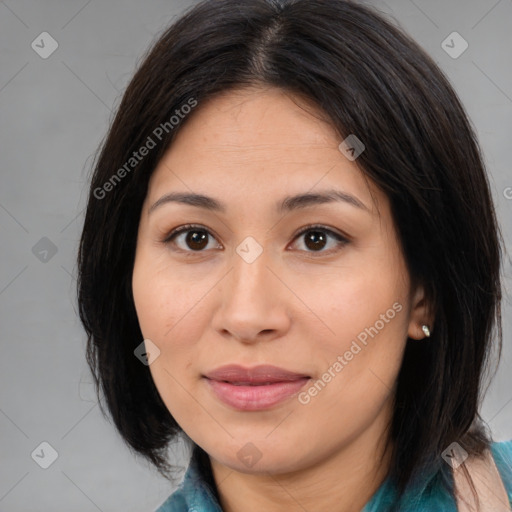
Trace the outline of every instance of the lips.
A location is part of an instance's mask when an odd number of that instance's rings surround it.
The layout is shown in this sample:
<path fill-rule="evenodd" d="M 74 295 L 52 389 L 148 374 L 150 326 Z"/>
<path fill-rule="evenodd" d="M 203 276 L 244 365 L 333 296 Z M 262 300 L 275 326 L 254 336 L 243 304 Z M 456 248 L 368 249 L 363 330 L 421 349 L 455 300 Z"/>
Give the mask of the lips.
<path fill-rule="evenodd" d="M 214 396 L 225 404 L 240 411 L 259 411 L 271 408 L 289 399 L 300 391 L 311 378 L 307 375 L 268 365 L 263 365 L 253 368 L 246 368 L 236 365 L 227 365 L 207 373 L 204 377 L 209 389 L 213 392 Z"/>
<path fill-rule="evenodd" d="M 251 368 L 247 368 L 237 365 L 226 365 L 207 373 L 204 377 L 213 380 L 230 383 L 234 385 L 252 385 L 256 386 L 261 385 L 271 384 L 279 382 L 290 382 L 310 377 L 306 374 L 293 372 L 271 365 L 262 365 Z"/>

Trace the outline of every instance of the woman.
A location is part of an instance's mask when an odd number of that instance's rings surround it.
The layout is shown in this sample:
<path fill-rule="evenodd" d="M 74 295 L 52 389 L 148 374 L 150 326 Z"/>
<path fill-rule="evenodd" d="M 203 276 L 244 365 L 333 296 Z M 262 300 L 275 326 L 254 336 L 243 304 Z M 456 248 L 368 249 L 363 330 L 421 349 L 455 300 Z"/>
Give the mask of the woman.
<path fill-rule="evenodd" d="M 218 0 L 200 2 L 165 31 L 147 55 L 127 88 L 95 166 L 78 258 L 80 316 L 88 336 L 88 362 L 116 426 L 128 445 L 171 479 L 172 467 L 165 454 L 171 440 L 185 439 L 193 454 L 183 482 L 158 511 L 369 511 L 474 510 L 509 510 L 512 497 L 512 441 L 494 443 L 479 414 L 483 379 L 493 347 L 501 351 L 501 240 L 480 151 L 465 111 L 443 73 L 416 43 L 370 8 L 341 0 L 251 1 Z"/>

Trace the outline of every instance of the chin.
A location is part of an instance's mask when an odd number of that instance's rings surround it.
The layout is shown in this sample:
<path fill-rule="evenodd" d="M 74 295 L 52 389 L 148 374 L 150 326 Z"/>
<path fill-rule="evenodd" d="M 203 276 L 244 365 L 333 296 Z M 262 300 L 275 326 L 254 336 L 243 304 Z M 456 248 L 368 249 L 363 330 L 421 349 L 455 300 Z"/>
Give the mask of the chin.
<path fill-rule="evenodd" d="M 297 469 L 297 466 L 303 458 L 292 445 L 287 446 L 280 443 L 270 442 L 264 439 L 251 441 L 246 437 L 247 441 L 238 443 L 235 439 L 230 446 L 223 447 L 215 444 L 213 450 L 208 451 L 209 455 L 225 466 L 238 472 L 250 474 L 262 474 L 271 473 L 275 474 L 292 472 Z M 277 436 L 275 441 L 278 441 Z"/>

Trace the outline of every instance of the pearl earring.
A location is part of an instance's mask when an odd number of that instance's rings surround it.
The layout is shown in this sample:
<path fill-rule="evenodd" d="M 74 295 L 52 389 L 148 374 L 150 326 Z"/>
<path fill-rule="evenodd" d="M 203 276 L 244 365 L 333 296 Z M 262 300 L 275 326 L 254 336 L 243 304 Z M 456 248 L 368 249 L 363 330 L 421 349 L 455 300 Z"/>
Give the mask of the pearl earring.
<path fill-rule="evenodd" d="M 428 326 L 423 324 L 422 329 L 426 337 L 430 337 L 430 330 Z"/>

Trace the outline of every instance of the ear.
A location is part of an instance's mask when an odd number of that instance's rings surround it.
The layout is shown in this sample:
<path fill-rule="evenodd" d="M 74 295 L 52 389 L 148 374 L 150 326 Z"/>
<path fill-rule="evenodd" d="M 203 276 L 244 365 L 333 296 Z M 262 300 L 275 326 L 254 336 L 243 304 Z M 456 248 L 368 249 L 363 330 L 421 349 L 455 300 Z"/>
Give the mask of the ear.
<path fill-rule="evenodd" d="M 433 324 L 434 320 L 432 314 L 431 316 L 429 305 L 426 303 L 424 289 L 422 285 L 418 285 L 414 291 L 411 303 L 411 309 L 408 333 L 409 338 L 420 340 L 427 337 L 422 329 L 423 324 L 427 326 L 432 333 L 433 329 Z"/>

